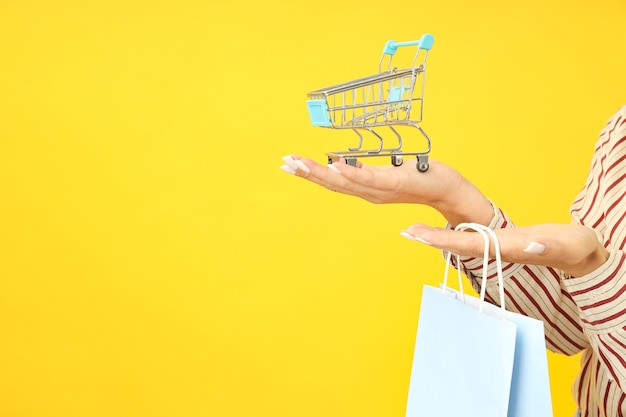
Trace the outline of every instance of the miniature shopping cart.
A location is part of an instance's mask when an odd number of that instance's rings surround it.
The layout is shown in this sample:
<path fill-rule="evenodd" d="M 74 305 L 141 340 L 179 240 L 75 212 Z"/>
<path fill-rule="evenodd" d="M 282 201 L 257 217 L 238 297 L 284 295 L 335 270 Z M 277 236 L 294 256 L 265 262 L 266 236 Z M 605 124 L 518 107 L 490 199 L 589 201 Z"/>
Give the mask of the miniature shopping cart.
<path fill-rule="evenodd" d="M 419 40 L 403 42 L 388 41 L 384 47 L 377 74 L 313 91 L 308 94 L 307 106 L 313 126 L 337 129 L 352 129 L 359 137 L 359 146 L 342 151 L 327 152 L 329 164 L 342 158 L 350 165 L 356 166 L 357 158 L 365 157 L 390 156 L 393 166 L 400 166 L 403 162 L 403 156 L 411 155 L 417 157 L 417 169 L 421 172 L 427 171 L 429 167 L 428 157 L 431 147 L 431 140 L 420 126 L 423 114 L 426 59 L 434 41 L 433 35 L 425 34 Z M 426 145 L 422 152 L 407 152 L 402 149 L 403 139 L 399 131 L 405 127 L 414 128 L 424 137 Z M 398 47 L 413 46 L 417 47 L 412 67 L 404 68 L 397 68 L 390 66 Z M 378 146 L 370 149 L 364 147 L 364 134 L 371 134 L 376 138 Z M 397 141 L 397 147 L 386 147 L 381 131 L 389 130 L 388 135 Z"/>

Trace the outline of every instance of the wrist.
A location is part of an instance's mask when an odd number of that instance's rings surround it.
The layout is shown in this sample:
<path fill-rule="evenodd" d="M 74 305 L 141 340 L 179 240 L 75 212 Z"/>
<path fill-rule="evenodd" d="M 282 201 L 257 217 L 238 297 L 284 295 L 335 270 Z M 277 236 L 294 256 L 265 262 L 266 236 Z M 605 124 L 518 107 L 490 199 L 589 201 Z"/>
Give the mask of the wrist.
<path fill-rule="evenodd" d="M 494 216 L 494 208 L 490 201 L 483 195 L 481 191 L 470 182 L 463 177 L 460 177 L 458 182 L 446 192 L 442 199 L 430 205 L 441 213 L 452 226 L 465 222 L 472 222 L 488 226 L 491 222 Z"/>

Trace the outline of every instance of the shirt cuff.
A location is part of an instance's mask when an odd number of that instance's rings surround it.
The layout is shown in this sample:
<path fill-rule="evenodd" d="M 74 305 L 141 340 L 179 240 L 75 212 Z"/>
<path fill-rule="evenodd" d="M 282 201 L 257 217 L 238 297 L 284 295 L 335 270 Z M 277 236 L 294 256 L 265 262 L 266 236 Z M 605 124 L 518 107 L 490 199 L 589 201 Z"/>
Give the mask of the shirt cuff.
<path fill-rule="evenodd" d="M 584 276 L 564 279 L 563 284 L 570 295 L 579 308 L 581 320 L 588 331 L 599 333 L 606 333 L 623 327 L 626 323 L 626 303 L 623 298 L 626 290 L 626 253 L 618 250 L 611 250 L 607 261 L 598 269 Z"/>
<path fill-rule="evenodd" d="M 461 265 L 462 270 L 468 278 L 482 278 L 483 259 L 472 257 L 460 257 Z M 507 228 L 515 226 L 502 210 L 490 201 L 494 211 L 494 215 L 491 221 L 487 226 L 493 230 Z M 494 280 L 497 285 L 497 268 L 495 259 L 490 259 L 488 263 L 487 276 L 488 281 Z M 506 275 L 510 274 L 513 269 L 518 269 L 521 265 L 502 262 L 502 268 Z M 451 256 L 451 263 L 457 268 L 455 256 Z M 445 228 L 453 229 L 452 225 L 448 223 Z M 445 260 L 447 253 L 445 250 L 443 254 Z"/>

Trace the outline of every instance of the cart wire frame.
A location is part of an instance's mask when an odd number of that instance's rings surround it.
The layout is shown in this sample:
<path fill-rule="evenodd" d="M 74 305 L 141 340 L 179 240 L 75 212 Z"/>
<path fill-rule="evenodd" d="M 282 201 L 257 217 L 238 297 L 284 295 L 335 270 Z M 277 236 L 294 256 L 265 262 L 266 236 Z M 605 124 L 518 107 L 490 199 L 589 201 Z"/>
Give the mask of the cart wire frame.
<path fill-rule="evenodd" d="M 434 41 L 433 35 L 425 34 L 419 40 L 403 42 L 389 41 L 385 44 L 376 74 L 308 92 L 307 105 L 311 121 L 314 126 L 336 129 L 352 129 L 359 137 L 358 145 L 343 151 L 327 152 L 329 164 L 342 158 L 350 165 L 357 166 L 357 158 L 364 157 L 390 156 L 393 166 L 400 166 L 403 162 L 403 156 L 417 156 L 417 171 L 424 172 L 429 169 L 428 156 L 431 149 L 431 140 L 419 124 L 423 117 L 426 60 Z M 426 149 L 420 152 L 407 152 L 402 150 L 403 140 L 399 132 L 398 126 L 414 127 L 426 141 Z M 416 46 L 417 50 L 414 57 L 412 67 L 400 69 L 392 66 L 392 61 L 398 47 Z M 368 132 L 378 139 L 379 147 L 371 149 L 363 149 L 364 137 L 363 132 Z M 381 128 L 387 128 L 397 140 L 397 146 L 385 147 L 385 140 L 380 132 Z"/>

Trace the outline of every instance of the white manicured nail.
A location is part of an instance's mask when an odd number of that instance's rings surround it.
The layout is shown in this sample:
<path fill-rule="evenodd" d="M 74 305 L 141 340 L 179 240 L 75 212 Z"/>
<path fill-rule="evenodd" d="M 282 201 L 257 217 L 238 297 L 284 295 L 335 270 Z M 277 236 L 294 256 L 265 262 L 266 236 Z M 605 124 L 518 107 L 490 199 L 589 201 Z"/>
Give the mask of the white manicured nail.
<path fill-rule="evenodd" d="M 290 168 L 295 171 L 296 170 L 298 169 L 298 165 L 296 164 L 294 159 L 290 156 L 284 156 L 282 159 L 287 165 Z"/>
<path fill-rule="evenodd" d="M 299 169 L 303 170 L 306 173 L 310 173 L 310 171 L 309 167 L 304 164 L 301 160 L 295 160 L 295 163 Z"/>
<path fill-rule="evenodd" d="M 338 174 L 341 174 L 341 171 L 333 164 L 328 164 L 328 168 L 334 172 Z"/>
<path fill-rule="evenodd" d="M 401 231 L 400 234 L 407 239 L 419 242 L 429 245 L 431 245 L 431 243 L 421 238 L 417 237 L 414 236 L 405 231 Z"/>
<path fill-rule="evenodd" d="M 293 175 L 295 174 L 295 170 L 286 165 L 282 165 L 281 167 L 280 165 L 280 169 L 289 174 Z"/>
<path fill-rule="evenodd" d="M 535 254 L 540 254 L 544 253 L 546 249 L 546 245 L 536 242 L 530 242 L 526 248 L 525 247 L 524 252 Z"/>

